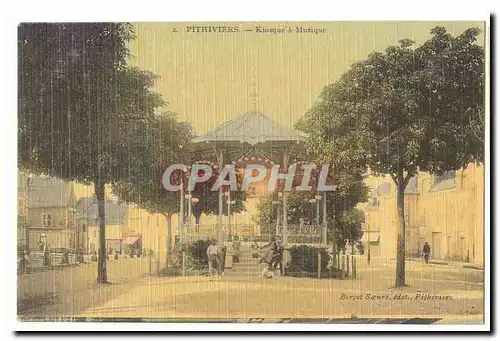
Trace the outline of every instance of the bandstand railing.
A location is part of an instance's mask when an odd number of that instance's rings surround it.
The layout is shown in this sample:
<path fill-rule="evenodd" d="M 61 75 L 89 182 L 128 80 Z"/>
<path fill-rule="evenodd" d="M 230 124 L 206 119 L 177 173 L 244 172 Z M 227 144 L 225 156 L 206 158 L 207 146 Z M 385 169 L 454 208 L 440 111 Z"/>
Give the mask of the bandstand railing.
<path fill-rule="evenodd" d="M 224 240 L 228 240 L 228 237 L 237 235 L 241 240 L 248 241 L 269 242 L 272 236 L 276 236 L 283 241 L 286 235 L 287 244 L 326 244 L 326 226 L 322 224 L 287 224 L 286 231 L 282 225 L 270 224 L 253 225 L 249 224 L 243 224 L 229 225 L 225 224 L 220 227 L 223 232 Z M 206 240 L 214 238 L 217 238 L 217 224 L 206 224 L 194 225 L 185 224 L 182 239 L 184 241 Z"/>
<path fill-rule="evenodd" d="M 260 227 L 259 241 L 270 241 L 271 236 L 275 235 L 283 241 L 286 235 L 286 244 L 326 244 L 326 226 L 323 224 L 288 224 L 285 231 L 284 225 L 268 224 L 262 224 Z"/>
<path fill-rule="evenodd" d="M 183 241 L 193 241 L 203 239 L 210 239 L 217 238 L 218 234 L 218 228 L 217 224 L 197 224 L 199 225 L 191 224 L 184 224 L 183 235 Z M 258 233 L 256 225 L 250 224 L 230 224 L 223 224 L 220 228 L 224 240 L 226 240 L 230 237 L 237 236 L 243 240 L 249 240 Z"/>

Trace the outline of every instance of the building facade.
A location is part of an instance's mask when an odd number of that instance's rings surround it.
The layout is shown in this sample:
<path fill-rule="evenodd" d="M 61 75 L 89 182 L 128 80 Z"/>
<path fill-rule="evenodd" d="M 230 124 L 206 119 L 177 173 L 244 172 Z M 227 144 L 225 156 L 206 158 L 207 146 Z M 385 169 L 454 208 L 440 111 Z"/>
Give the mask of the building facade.
<path fill-rule="evenodd" d="M 27 222 L 27 198 L 28 176 L 22 172 L 18 172 L 18 203 L 17 226 L 17 250 L 25 250 L 27 247 L 28 241 L 27 228 L 26 230 Z"/>
<path fill-rule="evenodd" d="M 43 244 L 50 249 L 64 249 L 75 250 L 78 246 L 75 238 L 76 232 L 76 214 L 75 207 L 76 199 L 74 192 L 72 183 L 53 178 L 41 177 L 31 177 L 27 180 L 25 190 L 27 193 L 25 235 L 26 242 L 30 250 L 38 250 L 44 248 Z"/>
<path fill-rule="evenodd" d="M 420 173 L 409 181 L 405 194 L 406 254 L 410 257 L 420 257 L 423 244 L 427 241 L 431 247 L 431 259 L 443 259 L 484 264 L 484 166 L 470 163 L 464 170 L 448 172 L 442 175 L 433 175 L 426 173 Z M 377 239 L 376 252 L 382 257 L 391 259 L 396 257 L 397 229 L 396 187 L 390 177 L 368 177 L 367 184 L 373 189 L 369 202 L 360 206 L 365 212 L 365 234 L 363 238 L 366 242 L 369 238 L 372 243 Z"/>
<path fill-rule="evenodd" d="M 99 223 L 97 199 L 92 196 L 79 198 L 77 202 L 76 207 L 78 218 L 78 234 L 80 245 L 80 249 L 85 250 L 88 252 L 98 251 L 99 247 Z M 125 221 L 127 220 L 128 208 L 126 204 L 116 202 L 115 200 L 105 200 L 105 218 L 106 228 L 105 230 L 106 250 L 117 251 L 122 249 L 122 240 L 126 237 L 124 236 L 125 226 Z"/>

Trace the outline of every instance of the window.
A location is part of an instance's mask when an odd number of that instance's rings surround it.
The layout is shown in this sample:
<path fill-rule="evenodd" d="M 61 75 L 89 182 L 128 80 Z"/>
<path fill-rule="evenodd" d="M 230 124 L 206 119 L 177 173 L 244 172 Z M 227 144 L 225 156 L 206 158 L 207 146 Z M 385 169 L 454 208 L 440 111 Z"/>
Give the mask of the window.
<path fill-rule="evenodd" d="M 374 206 L 378 207 L 379 205 L 379 199 L 377 197 L 373 197 L 371 200 L 371 202 L 372 200 L 371 205 Z"/>
<path fill-rule="evenodd" d="M 84 224 L 82 224 L 81 230 L 82 232 L 86 232 L 86 225 Z"/>
<path fill-rule="evenodd" d="M 52 223 L 52 218 L 51 214 L 45 214 L 45 212 L 42 216 L 42 222 L 44 227 L 49 227 L 53 226 Z"/>

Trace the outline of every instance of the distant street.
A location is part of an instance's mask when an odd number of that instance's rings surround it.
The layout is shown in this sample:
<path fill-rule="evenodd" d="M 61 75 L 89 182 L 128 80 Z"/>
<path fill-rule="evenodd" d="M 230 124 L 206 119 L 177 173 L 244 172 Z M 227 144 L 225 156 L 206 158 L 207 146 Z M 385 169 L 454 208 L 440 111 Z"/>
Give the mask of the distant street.
<path fill-rule="evenodd" d="M 407 288 L 394 289 L 394 261 L 388 262 L 374 260 L 370 266 L 361 257 L 358 264 L 358 278 L 353 280 L 276 277 L 270 280 L 259 277 L 260 266 L 247 255 L 221 278 L 213 280 L 206 277 L 166 277 L 148 276 L 140 278 L 139 273 L 147 273 L 147 262 L 135 260 L 138 264 L 126 266 L 125 262 L 109 266 L 110 279 L 116 278 L 116 284 L 85 289 L 43 309 L 31 312 L 33 317 L 42 316 L 101 318 L 197 318 L 239 319 L 260 318 L 270 319 L 283 318 L 324 318 L 377 317 L 386 318 L 431 317 L 460 320 L 481 321 L 483 311 L 483 271 L 455 266 L 429 264 L 425 265 L 419 262 L 407 262 Z M 120 271 L 120 266 L 125 266 L 128 275 L 122 273 L 121 277 L 113 274 Z M 125 283 L 124 278 L 131 278 L 134 274 L 138 279 Z M 94 279 L 90 277 L 89 284 Z"/>

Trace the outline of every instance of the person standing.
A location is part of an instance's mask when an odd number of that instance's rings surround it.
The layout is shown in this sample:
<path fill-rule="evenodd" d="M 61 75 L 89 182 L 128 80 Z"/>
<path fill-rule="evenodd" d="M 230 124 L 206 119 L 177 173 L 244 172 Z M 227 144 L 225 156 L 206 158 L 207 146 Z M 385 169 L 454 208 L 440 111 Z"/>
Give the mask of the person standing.
<path fill-rule="evenodd" d="M 235 236 L 232 243 L 233 249 L 233 262 L 235 263 L 239 263 L 240 253 L 241 246 L 241 242 L 238 237 L 239 236 Z"/>
<path fill-rule="evenodd" d="M 219 248 L 217 247 L 217 243 L 215 239 L 213 239 L 208 247 L 206 252 L 208 260 L 209 268 L 209 275 L 212 277 L 214 274 L 214 270 L 218 275 L 220 271 L 219 268 L 220 268 L 219 263 Z"/>
<path fill-rule="evenodd" d="M 429 257 L 431 250 L 430 246 L 427 241 L 426 243 L 425 241 L 424 247 L 423 245 L 423 250 L 424 260 L 427 265 L 429 262 Z"/>
<path fill-rule="evenodd" d="M 226 262 L 227 246 L 222 243 L 221 243 L 217 245 L 217 253 L 218 257 L 217 270 L 218 276 L 224 276 L 224 272 L 226 264 Z"/>

